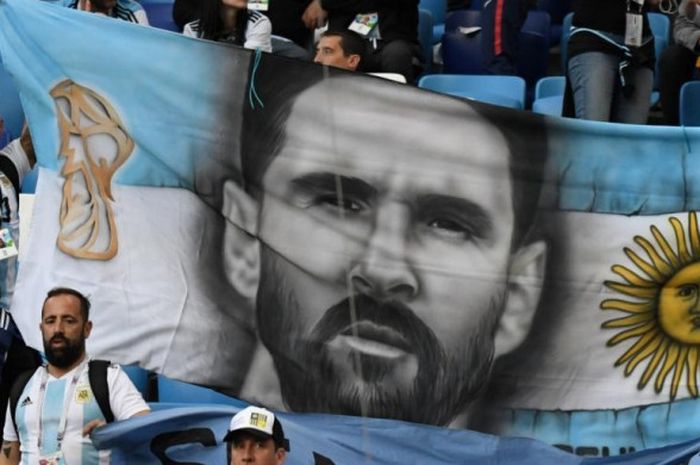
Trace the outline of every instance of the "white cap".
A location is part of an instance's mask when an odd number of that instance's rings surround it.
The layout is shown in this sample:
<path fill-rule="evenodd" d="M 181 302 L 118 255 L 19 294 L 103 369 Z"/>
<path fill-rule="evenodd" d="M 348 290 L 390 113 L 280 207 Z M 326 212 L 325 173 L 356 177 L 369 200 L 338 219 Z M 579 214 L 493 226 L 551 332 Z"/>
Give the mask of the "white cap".
<path fill-rule="evenodd" d="M 230 441 L 235 433 L 244 431 L 259 436 L 272 438 L 277 446 L 289 449 L 288 441 L 285 439 L 281 424 L 272 412 L 266 409 L 254 406 L 249 406 L 237 413 L 231 420 L 229 429 L 224 439 L 225 442 Z"/>

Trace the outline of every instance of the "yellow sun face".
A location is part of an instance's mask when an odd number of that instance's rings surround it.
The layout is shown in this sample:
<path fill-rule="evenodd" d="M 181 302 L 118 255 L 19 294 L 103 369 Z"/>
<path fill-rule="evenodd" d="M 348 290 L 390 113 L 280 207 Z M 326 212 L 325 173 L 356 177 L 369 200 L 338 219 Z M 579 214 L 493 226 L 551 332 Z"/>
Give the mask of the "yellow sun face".
<path fill-rule="evenodd" d="M 646 361 L 646 365 L 638 383 L 640 391 L 655 376 L 654 388 L 658 393 L 663 389 L 670 374 L 670 397 L 674 400 L 685 377 L 688 392 L 693 396 L 698 397 L 697 379 L 698 361 L 700 354 L 700 232 L 695 212 L 689 212 L 687 234 L 679 218 L 671 217 L 669 221 L 674 231 L 675 249 L 654 225 L 650 229 L 656 244 L 638 235 L 633 239 L 644 251 L 649 259 L 644 259 L 631 249 L 625 247 L 624 252 L 635 266 L 634 270 L 621 265 L 614 265 L 612 269 L 624 282 L 606 281 L 604 285 L 629 299 L 606 299 L 601 304 L 601 309 L 623 312 L 625 316 L 607 321 L 601 326 L 606 329 L 618 329 L 618 333 L 607 341 L 607 346 L 614 346 L 624 341 L 633 340 L 633 344 L 617 359 L 615 366 L 625 365 L 624 376 L 630 376 L 637 366 Z"/>
<path fill-rule="evenodd" d="M 666 334 L 680 342 L 690 344 L 700 344 L 700 296 L 699 292 L 700 286 L 700 263 L 693 263 L 680 270 L 662 287 L 658 307 L 658 318 L 661 327 Z"/>

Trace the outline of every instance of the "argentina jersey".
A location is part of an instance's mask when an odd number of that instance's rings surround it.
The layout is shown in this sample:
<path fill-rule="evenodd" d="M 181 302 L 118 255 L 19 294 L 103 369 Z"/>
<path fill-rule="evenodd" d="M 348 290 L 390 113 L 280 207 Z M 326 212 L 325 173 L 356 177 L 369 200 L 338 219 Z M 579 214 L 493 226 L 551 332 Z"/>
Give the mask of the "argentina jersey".
<path fill-rule="evenodd" d="M 105 420 L 89 385 L 88 374 L 83 363 L 60 378 L 48 376 L 46 386 L 42 394 L 41 383 L 45 375 L 45 367 L 40 367 L 30 379 L 18 400 L 16 415 L 17 434 L 12 426 L 11 420 L 6 422 L 4 433 L 4 441 L 20 440 L 21 465 L 38 464 L 40 457 L 48 456 L 58 451 L 58 438 L 60 431 L 64 431 L 61 449 L 66 465 L 110 465 L 110 452 L 96 450 L 89 437 L 83 437 L 82 432 L 84 425 L 95 419 Z M 65 426 L 63 427 L 61 417 L 66 414 Z M 11 433 L 15 433 L 14 439 Z"/>
<path fill-rule="evenodd" d="M 10 180 L 5 174 L 0 172 L 0 229 L 8 229 L 13 240 L 17 246 L 19 238 L 19 218 L 18 213 L 19 207 L 17 194 L 15 188 Z M 0 261 L 0 308 L 5 309 L 9 309 L 11 299 L 13 292 L 16 279 L 17 267 L 17 257 L 15 256 Z"/>
<path fill-rule="evenodd" d="M 117 3 L 112 12 L 111 16 L 115 18 L 143 25 L 148 25 L 148 21 L 146 13 L 142 6 L 134 0 L 117 0 Z M 79 4 L 80 0 L 42 0 L 52 3 L 57 4 L 74 9 L 79 9 Z"/>

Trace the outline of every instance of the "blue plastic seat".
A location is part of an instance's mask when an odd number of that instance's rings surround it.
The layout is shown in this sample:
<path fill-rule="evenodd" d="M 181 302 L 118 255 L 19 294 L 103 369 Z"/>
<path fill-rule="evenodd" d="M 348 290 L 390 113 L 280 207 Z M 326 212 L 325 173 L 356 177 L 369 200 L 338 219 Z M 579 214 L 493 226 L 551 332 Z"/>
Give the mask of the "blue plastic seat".
<path fill-rule="evenodd" d="M 562 33 L 563 25 L 562 25 L 564 17 L 571 11 L 572 0 L 537 0 L 537 10 L 542 11 L 546 11 L 550 16 L 551 23 L 550 30 L 550 47 L 560 43 Z"/>
<path fill-rule="evenodd" d="M 432 44 L 436 44 L 440 42 L 442 35 L 445 31 L 445 22 L 447 11 L 447 0 L 420 0 L 419 8 L 427 10 L 431 13 L 432 19 Z"/>
<path fill-rule="evenodd" d="M 481 42 L 481 33 L 467 36 L 459 32 L 453 32 L 443 34 L 442 44 L 443 72 L 447 74 L 484 74 L 483 54 Z"/>
<path fill-rule="evenodd" d="M 196 385 L 172 379 L 159 374 L 157 377 L 158 389 L 158 402 L 191 403 L 203 404 L 204 403 L 229 405 L 243 407 L 248 405 L 244 402 L 232 397 L 227 396 L 211 389 Z"/>
<path fill-rule="evenodd" d="M 653 35 L 658 39 L 659 37 L 663 38 L 666 44 L 671 40 L 671 22 L 668 16 L 661 13 L 649 12 L 651 13 L 647 13 L 649 24 L 651 30 Z"/>
<path fill-rule="evenodd" d="M 535 88 L 535 98 L 532 105 L 532 111 L 536 113 L 558 116 L 562 115 L 563 99 L 566 81 L 564 76 L 551 76 L 544 77 L 537 81 Z"/>
<path fill-rule="evenodd" d="M 433 74 L 422 77 L 419 81 L 419 87 L 450 95 L 482 101 L 487 103 L 519 109 L 523 109 L 525 104 L 525 97 L 526 85 L 524 80 L 517 76 L 475 75 Z"/>
<path fill-rule="evenodd" d="M 464 27 L 481 26 L 481 11 L 473 10 L 458 10 L 450 14 L 445 21 L 445 33 L 457 32 L 459 27 Z"/>
<path fill-rule="evenodd" d="M 700 81 L 691 81 L 686 83 L 681 87 L 680 94 L 680 99 L 679 118 L 681 126 L 700 126 Z"/>
<path fill-rule="evenodd" d="M 175 23 L 172 16 L 173 4 L 166 2 L 157 2 L 149 3 L 151 2 L 142 4 L 147 15 L 150 25 L 154 27 L 175 32 L 181 32 L 180 28 Z"/>
<path fill-rule="evenodd" d="M 549 43 L 549 41 L 551 26 L 551 19 L 549 13 L 544 11 L 530 10 L 522 27 L 521 26 L 521 31 L 526 32 L 532 32 L 540 34 L 546 37 Z"/>
<path fill-rule="evenodd" d="M 18 90 L 11 75 L 5 69 L 0 61 L 0 116 L 4 121 L 4 129 L 9 140 L 19 137 L 25 119 L 19 96 Z"/>
<path fill-rule="evenodd" d="M 150 400 L 149 377 L 149 371 L 140 367 L 137 365 L 122 365 L 121 368 L 127 375 L 137 389 L 146 400 Z M 24 192 L 24 185 L 27 181 L 26 176 L 21 190 Z M 35 174 L 37 169 L 30 171 L 30 173 L 35 172 Z M 36 179 L 34 179 L 34 187 L 36 184 Z"/>
<path fill-rule="evenodd" d="M 568 58 L 567 54 L 568 50 L 567 51 L 569 37 L 570 35 L 573 17 L 573 12 L 569 12 L 564 18 L 562 22 L 561 38 L 560 43 L 560 52 L 561 64 L 562 70 L 566 70 Z"/>

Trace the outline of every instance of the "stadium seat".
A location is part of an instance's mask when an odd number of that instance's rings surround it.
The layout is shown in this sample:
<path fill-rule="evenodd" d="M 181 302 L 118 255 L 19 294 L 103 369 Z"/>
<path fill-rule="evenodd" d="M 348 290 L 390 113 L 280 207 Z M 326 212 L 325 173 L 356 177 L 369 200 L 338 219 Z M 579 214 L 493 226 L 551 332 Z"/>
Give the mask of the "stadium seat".
<path fill-rule="evenodd" d="M 659 37 L 663 38 L 667 45 L 671 39 L 671 22 L 668 16 L 664 14 L 660 13 L 651 12 L 647 14 L 651 31 L 654 36 L 658 40 Z"/>
<path fill-rule="evenodd" d="M 524 109 L 526 85 L 524 80 L 517 76 L 473 75 L 435 74 L 422 77 L 419 81 L 419 87 L 442 93 L 476 100 L 497 105 L 520 109 Z"/>
<path fill-rule="evenodd" d="M 143 5 L 149 20 L 149 24 L 154 27 L 175 32 L 182 32 L 175 23 L 172 16 L 173 4 L 168 2 L 144 2 Z"/>
<path fill-rule="evenodd" d="M 0 65 L 0 116 L 4 121 L 4 129 L 7 135 L 8 141 L 20 136 L 22 127 L 24 123 L 24 115 L 21 104 L 18 91 L 13 79 L 9 73 L 5 69 L 1 62 Z"/>
<path fill-rule="evenodd" d="M 550 46 L 557 45 L 560 41 L 561 38 L 563 25 L 562 25 L 564 17 L 571 11 L 572 0 L 537 0 L 537 10 L 546 11 L 550 16 L 551 25 L 550 28 Z"/>
<path fill-rule="evenodd" d="M 424 66 L 423 73 L 428 73 L 432 70 L 433 56 L 433 26 L 432 14 L 428 10 L 420 8 L 419 11 L 419 22 L 418 26 L 419 40 L 424 61 Z"/>
<path fill-rule="evenodd" d="M 447 18 L 445 22 L 445 33 L 457 32 L 459 27 L 466 27 L 481 26 L 481 11 L 473 10 L 459 10 L 451 13 Z"/>
<path fill-rule="evenodd" d="M 150 399 L 149 378 L 149 371 L 140 367 L 137 365 L 122 365 L 121 367 L 137 389 L 146 400 Z M 21 189 L 24 193 L 24 184 Z M 29 173 L 38 171 L 35 169 Z M 36 179 L 34 179 L 34 185 L 36 185 Z M 28 181 L 25 177 L 25 183 Z"/>
<path fill-rule="evenodd" d="M 564 18 L 562 22 L 561 36 L 560 45 L 560 53 L 562 71 L 567 69 L 567 49 L 570 32 L 573 16 L 573 12 L 569 12 Z"/>
<path fill-rule="evenodd" d="M 22 181 L 21 188 L 21 193 L 28 194 L 33 194 L 35 193 L 38 180 L 39 166 L 35 164 L 34 168 L 27 172 L 24 177 Z"/>
<path fill-rule="evenodd" d="M 483 57 L 480 33 L 468 36 L 459 32 L 452 32 L 443 34 L 442 44 L 443 72 L 447 74 L 484 74 Z"/>
<path fill-rule="evenodd" d="M 564 90 L 565 90 L 565 76 L 551 76 L 542 78 L 537 83 L 535 89 L 535 98 L 532 105 L 532 112 L 556 116 L 560 116 L 562 112 Z"/>
<path fill-rule="evenodd" d="M 447 0 L 420 0 L 419 8 L 427 10 L 431 13 L 432 19 L 432 44 L 436 44 L 440 42 L 442 35 L 445 31 L 445 23 L 447 8 Z"/>
<path fill-rule="evenodd" d="M 686 83 L 681 87 L 680 94 L 680 113 L 679 117 L 681 126 L 700 126 L 700 81 L 691 81 Z"/>
<path fill-rule="evenodd" d="M 209 404 L 219 404 L 243 407 L 247 406 L 246 403 L 235 398 L 227 396 L 211 389 L 196 385 L 180 381 L 175 380 L 159 374 L 157 377 L 158 389 L 158 401 L 161 402 Z"/>
<path fill-rule="evenodd" d="M 544 36 L 549 40 L 551 25 L 551 19 L 549 13 L 544 11 L 530 10 L 521 29 L 524 32 L 532 32 L 540 34 Z"/>

